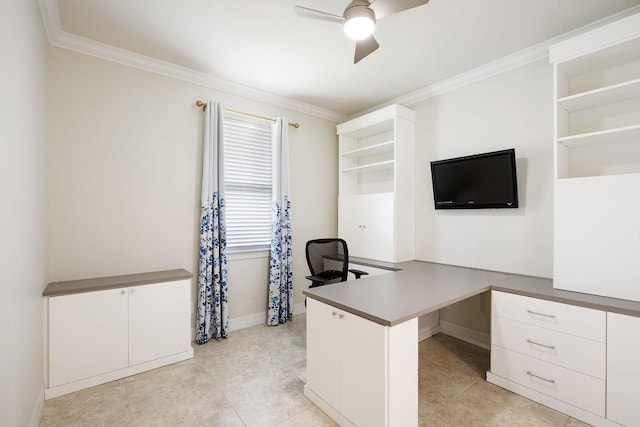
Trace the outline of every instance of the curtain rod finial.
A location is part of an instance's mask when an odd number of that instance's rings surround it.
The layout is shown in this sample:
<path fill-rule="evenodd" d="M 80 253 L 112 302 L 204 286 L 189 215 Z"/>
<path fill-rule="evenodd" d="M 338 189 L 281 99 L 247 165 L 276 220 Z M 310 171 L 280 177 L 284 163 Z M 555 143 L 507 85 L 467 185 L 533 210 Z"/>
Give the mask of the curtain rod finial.
<path fill-rule="evenodd" d="M 196 102 L 196 106 L 198 107 L 202 107 L 203 111 L 205 111 L 207 106 L 207 103 L 203 103 L 202 101 L 198 100 Z"/>

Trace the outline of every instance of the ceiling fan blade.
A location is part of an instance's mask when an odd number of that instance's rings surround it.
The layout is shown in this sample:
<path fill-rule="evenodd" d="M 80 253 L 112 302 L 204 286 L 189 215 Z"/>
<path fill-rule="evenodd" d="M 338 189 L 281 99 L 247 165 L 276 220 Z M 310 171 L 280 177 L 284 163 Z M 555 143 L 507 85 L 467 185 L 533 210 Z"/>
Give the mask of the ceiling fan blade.
<path fill-rule="evenodd" d="M 343 24 L 344 19 L 343 17 L 325 12 L 296 5 L 295 10 L 297 15 L 306 18 L 321 20 Z"/>
<path fill-rule="evenodd" d="M 375 12 L 376 19 L 380 19 L 386 16 L 423 5 L 427 4 L 430 0 L 374 0 L 370 6 L 370 8 Z"/>
<path fill-rule="evenodd" d="M 362 40 L 356 41 L 356 45 L 354 59 L 354 64 L 358 63 L 361 60 L 373 52 L 378 49 L 379 45 L 373 36 L 374 35 Z"/>

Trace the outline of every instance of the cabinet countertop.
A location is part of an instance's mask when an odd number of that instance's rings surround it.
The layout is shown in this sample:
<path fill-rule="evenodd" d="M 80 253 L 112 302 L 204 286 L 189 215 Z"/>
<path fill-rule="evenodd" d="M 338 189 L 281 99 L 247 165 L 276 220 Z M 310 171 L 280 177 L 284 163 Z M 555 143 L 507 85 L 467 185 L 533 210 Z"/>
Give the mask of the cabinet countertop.
<path fill-rule="evenodd" d="M 308 289 L 302 292 L 307 296 L 385 326 L 393 326 L 439 309 L 489 290 L 496 290 L 564 303 L 640 317 L 640 302 L 636 302 L 554 289 L 551 279 L 533 277 L 439 264 L 422 261 L 412 261 L 400 263 L 388 263 L 350 258 L 351 263 L 379 268 L 396 269 L 391 273 L 372 276 L 341 283 Z"/>
<path fill-rule="evenodd" d="M 189 272 L 183 269 L 175 269 L 162 271 L 123 275 L 95 278 L 56 282 L 49 283 L 44 290 L 42 295 L 46 297 L 66 295 L 136 286 L 187 279 L 191 279 L 194 276 Z"/>

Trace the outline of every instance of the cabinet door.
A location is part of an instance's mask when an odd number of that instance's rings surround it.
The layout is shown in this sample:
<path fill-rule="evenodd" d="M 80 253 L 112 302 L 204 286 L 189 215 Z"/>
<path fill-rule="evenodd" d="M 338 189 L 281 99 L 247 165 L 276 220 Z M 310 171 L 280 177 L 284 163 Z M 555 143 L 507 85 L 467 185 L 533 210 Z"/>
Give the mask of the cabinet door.
<path fill-rule="evenodd" d="M 49 387 L 53 387 L 127 367 L 128 357 L 127 326 L 127 293 L 125 288 L 53 297 L 49 297 Z"/>
<path fill-rule="evenodd" d="M 350 313 L 340 312 L 338 316 L 340 332 L 340 397 L 341 413 L 354 424 L 358 426 L 385 426 L 387 409 L 386 394 L 387 366 L 387 351 L 385 335 L 385 327 Z"/>
<path fill-rule="evenodd" d="M 640 203 L 626 203 L 621 208 L 621 201 L 628 200 L 631 195 L 636 195 L 640 186 L 640 174 L 630 174 L 574 179 L 566 179 L 556 183 L 556 201 L 554 227 L 554 288 L 625 299 L 640 301 L 640 261 L 640 226 L 638 220 L 640 216 Z"/>
<path fill-rule="evenodd" d="M 129 288 L 129 365 L 134 365 L 186 351 L 190 349 L 190 280 L 185 280 L 138 286 Z"/>
<path fill-rule="evenodd" d="M 318 395 L 336 410 L 340 410 L 339 376 L 340 372 L 339 368 L 340 360 L 339 354 L 340 332 L 338 321 L 338 310 L 330 306 L 309 298 L 307 298 L 307 338 L 307 385 Z"/>
<path fill-rule="evenodd" d="M 607 419 L 626 426 L 640 426 L 640 413 L 638 406 L 637 386 L 640 382 L 640 337 L 640 318 L 613 313 L 607 313 Z"/>
<path fill-rule="evenodd" d="M 339 197 L 339 236 L 347 241 L 350 255 L 358 257 L 394 262 L 394 247 L 393 243 L 394 227 L 394 193 L 378 193 L 361 195 L 343 196 Z"/>

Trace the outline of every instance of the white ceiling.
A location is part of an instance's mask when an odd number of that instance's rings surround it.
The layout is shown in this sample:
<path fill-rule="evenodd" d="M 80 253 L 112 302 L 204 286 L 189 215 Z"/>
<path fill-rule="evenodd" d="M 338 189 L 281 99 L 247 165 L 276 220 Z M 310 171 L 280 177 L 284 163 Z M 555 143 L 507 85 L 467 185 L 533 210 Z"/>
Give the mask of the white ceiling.
<path fill-rule="evenodd" d="M 60 30 L 64 32 L 188 68 L 241 87 L 255 89 L 343 115 L 349 116 L 523 50 L 640 4 L 640 0 L 432 0 L 427 4 L 380 20 L 374 34 L 381 47 L 357 64 L 353 64 L 354 42 L 346 38 L 339 24 L 300 18 L 293 12 L 296 4 L 341 15 L 348 0 L 58 0 Z M 56 0 L 44 0 L 55 6 Z"/>

